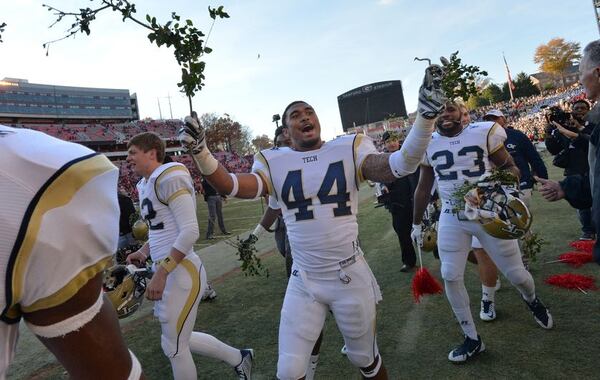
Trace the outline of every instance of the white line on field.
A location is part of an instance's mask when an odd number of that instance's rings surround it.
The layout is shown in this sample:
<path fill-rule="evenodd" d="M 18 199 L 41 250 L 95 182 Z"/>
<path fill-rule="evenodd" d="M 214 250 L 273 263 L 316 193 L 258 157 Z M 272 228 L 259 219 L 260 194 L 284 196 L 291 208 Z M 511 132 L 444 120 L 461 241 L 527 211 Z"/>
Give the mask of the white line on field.
<path fill-rule="evenodd" d="M 407 315 L 406 321 L 399 335 L 399 340 L 396 349 L 401 352 L 406 353 L 412 353 L 416 352 L 415 345 L 418 336 L 419 336 L 422 325 L 423 314 L 428 300 L 423 298 L 422 297 L 421 303 L 417 305 L 413 303 L 411 309 Z"/>

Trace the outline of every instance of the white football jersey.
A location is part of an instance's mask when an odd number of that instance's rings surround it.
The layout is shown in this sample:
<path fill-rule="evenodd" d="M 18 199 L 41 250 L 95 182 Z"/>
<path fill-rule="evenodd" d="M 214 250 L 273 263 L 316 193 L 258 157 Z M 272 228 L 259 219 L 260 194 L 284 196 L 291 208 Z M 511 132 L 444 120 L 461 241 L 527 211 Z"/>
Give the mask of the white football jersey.
<path fill-rule="evenodd" d="M 262 151 L 255 156 L 253 170 L 263 178 L 268 187 L 268 194 L 275 198 L 282 211 L 295 263 L 301 268 L 310 271 L 323 271 L 339 268 L 338 263 L 352 255 L 358 233 L 357 219 L 359 182 L 363 180 L 360 168 L 366 156 L 377 152 L 371 139 L 364 135 L 343 136 L 323 144 L 320 149 L 304 152 L 295 151 L 289 148 L 275 148 Z"/>
<path fill-rule="evenodd" d="M 173 162 L 161 165 L 147 179 L 143 178 L 137 184 L 140 206 L 141 217 L 149 224 L 149 245 L 151 258 L 155 262 L 168 256 L 179 234 L 179 230 L 174 216 L 167 204 L 181 194 L 188 194 L 192 195 L 195 210 L 196 204 L 195 191 L 193 185 L 193 181 L 185 165 Z M 193 249 L 186 253 L 193 253 Z"/>
<path fill-rule="evenodd" d="M 112 256 L 116 250 L 118 238 L 119 210 L 117 199 L 118 170 L 107 158 L 81 145 L 63 141 L 36 131 L 12 128 L 0 125 L 0 215 L 0 311 L 2 320 L 9 323 L 18 321 L 22 312 L 32 312 L 60 305 L 72 297 L 80 288 L 112 262 Z"/>
<path fill-rule="evenodd" d="M 479 122 L 470 124 L 463 129 L 458 135 L 451 137 L 444 136 L 437 131 L 433 133 L 432 139 L 426 151 L 423 164 L 433 167 L 439 195 L 444 208 L 451 208 L 455 202 L 453 198 L 455 191 L 466 182 L 475 183 L 482 175 L 491 173 L 491 166 L 489 156 L 502 148 L 507 135 L 504 130 L 499 124 L 491 122 Z"/>

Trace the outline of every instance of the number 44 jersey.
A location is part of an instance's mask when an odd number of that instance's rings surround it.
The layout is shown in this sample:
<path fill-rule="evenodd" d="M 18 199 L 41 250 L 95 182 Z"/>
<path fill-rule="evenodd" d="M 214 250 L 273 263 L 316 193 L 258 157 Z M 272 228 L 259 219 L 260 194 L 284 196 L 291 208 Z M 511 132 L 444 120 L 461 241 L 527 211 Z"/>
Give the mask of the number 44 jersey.
<path fill-rule="evenodd" d="M 442 135 L 438 132 L 434 132 L 432 139 L 427 149 L 423 164 L 433 167 L 440 197 L 444 203 L 444 208 L 448 208 L 453 202 L 453 195 L 457 188 L 466 182 L 475 183 L 482 175 L 490 173 L 491 167 L 489 156 L 501 149 L 506 138 L 506 134 L 504 130 L 499 124 L 491 122 L 479 122 L 470 124 L 461 131 L 458 135 L 450 137 Z"/>
<path fill-rule="evenodd" d="M 357 243 L 358 229 L 357 220 L 359 183 L 363 180 L 360 168 L 366 156 L 377 152 L 370 138 L 363 135 L 350 135 L 340 137 L 325 143 L 319 149 L 303 152 L 296 151 L 289 148 L 275 148 L 262 151 L 255 156 L 253 171 L 260 175 L 268 187 L 268 193 L 276 199 L 282 211 L 286 226 L 295 264 L 307 271 L 326 271 L 339 269 L 339 262 L 352 256 L 358 247 Z"/>

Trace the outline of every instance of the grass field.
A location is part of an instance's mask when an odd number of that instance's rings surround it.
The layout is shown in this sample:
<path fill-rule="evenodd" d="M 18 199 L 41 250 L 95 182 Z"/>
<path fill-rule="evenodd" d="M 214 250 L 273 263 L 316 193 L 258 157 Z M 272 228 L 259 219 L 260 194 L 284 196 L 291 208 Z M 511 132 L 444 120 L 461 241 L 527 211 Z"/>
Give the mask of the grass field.
<path fill-rule="evenodd" d="M 564 202 L 546 203 L 534 192 L 533 204 L 534 228 L 547 242 L 532 269 L 539 296 L 550 308 L 555 320 L 555 329 L 546 331 L 538 327 L 516 291 L 503 279 L 503 286 L 496 296 L 498 319 L 490 324 L 475 320 L 487 348 L 486 352 L 465 365 L 452 365 L 446 358 L 449 350 L 463 339 L 445 296 L 428 296 L 419 304 L 414 303 L 410 287 L 412 275 L 399 272 L 401 265 L 398 241 L 392 229 L 390 216 L 383 208 L 374 209 L 371 196 L 361 202 L 359 220 L 361 241 L 368 260 L 385 296 L 378 308 L 378 344 L 391 379 L 407 378 L 464 379 L 470 378 L 501 379 L 556 379 L 568 377 L 575 379 L 599 378 L 600 337 L 598 326 L 600 296 L 598 292 L 584 293 L 551 287 L 542 281 L 549 275 L 570 272 L 598 276 L 598 266 L 592 263 L 576 269 L 563 264 L 543 264 L 570 250 L 567 243 L 579 237 L 579 225 L 575 211 Z M 275 379 L 279 313 L 286 284 L 283 259 L 277 254 L 268 254 L 263 257 L 272 275 L 268 278 L 249 278 L 236 271 L 214 285 L 220 295 L 215 302 L 201 305 L 195 328 L 211 334 L 236 347 L 254 347 L 257 356 L 253 373 L 255 379 Z M 149 379 L 170 379 L 171 375 L 169 363 L 161 352 L 158 321 L 148 316 L 123 329 L 127 342 L 140 360 Z M 339 352 L 343 342 L 331 316 L 327 322 L 317 379 L 360 379 L 359 373 Z M 231 203 L 225 207 L 227 228 L 250 230 L 260 217 L 260 203 Z M 235 374 L 225 364 L 194 355 L 200 379 L 233 379 Z M 475 265 L 469 264 L 465 275 L 474 317 L 478 315 L 480 288 Z M 61 379 L 66 376 L 58 365 L 45 370 L 40 378 Z M 424 259 L 426 267 L 439 279 L 439 263 L 429 253 Z M 200 200 L 199 221 L 205 227 L 205 204 Z M 551 177 L 560 179 L 560 172 L 551 169 Z"/>

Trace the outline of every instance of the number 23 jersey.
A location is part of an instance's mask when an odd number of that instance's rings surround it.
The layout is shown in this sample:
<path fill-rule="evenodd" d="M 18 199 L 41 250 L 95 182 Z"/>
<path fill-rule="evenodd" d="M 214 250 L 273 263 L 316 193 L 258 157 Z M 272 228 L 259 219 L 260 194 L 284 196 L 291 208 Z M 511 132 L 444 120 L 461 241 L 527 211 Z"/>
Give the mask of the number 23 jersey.
<path fill-rule="evenodd" d="M 358 234 L 357 220 L 359 183 L 363 180 L 360 168 L 366 156 L 377 152 L 370 138 L 363 135 L 350 135 L 340 137 L 325 143 L 318 149 L 305 152 L 296 151 L 289 148 L 276 148 L 262 151 L 255 156 L 253 171 L 260 175 L 268 187 L 268 193 L 275 198 L 281 207 L 295 263 L 305 270 L 314 271 L 323 271 L 339 269 L 338 263 L 353 254 Z"/>
<path fill-rule="evenodd" d="M 436 132 L 432 135 L 432 139 L 427 149 L 423 164 L 433 168 L 438 188 L 439 195 L 444 203 L 444 209 L 452 205 L 454 192 L 466 182 L 475 183 L 482 175 L 490 173 L 491 167 L 489 156 L 502 148 L 506 137 L 505 131 L 499 124 L 491 122 L 470 123 L 456 136 L 448 137 Z"/>

